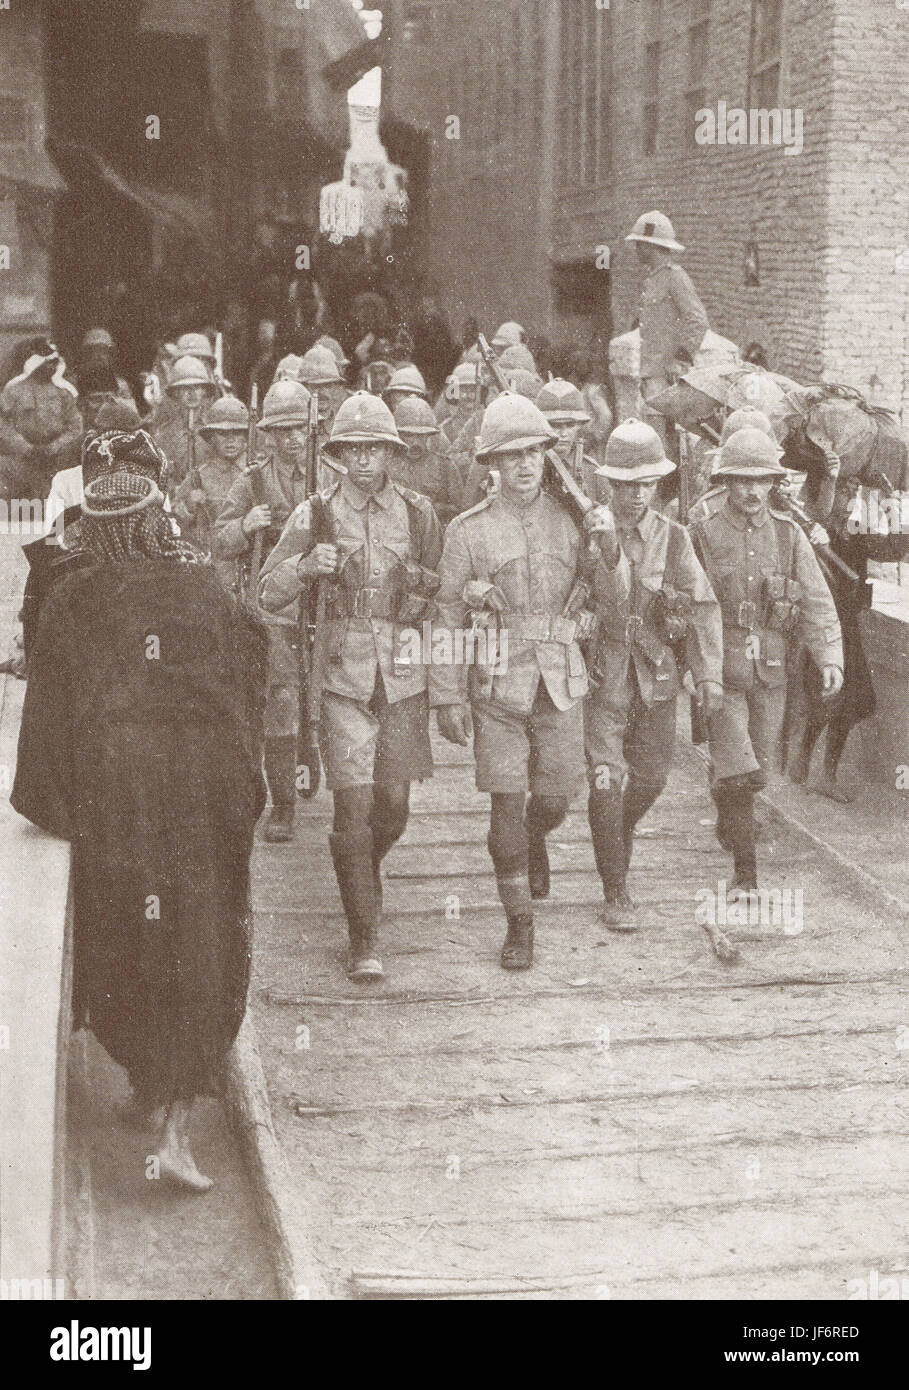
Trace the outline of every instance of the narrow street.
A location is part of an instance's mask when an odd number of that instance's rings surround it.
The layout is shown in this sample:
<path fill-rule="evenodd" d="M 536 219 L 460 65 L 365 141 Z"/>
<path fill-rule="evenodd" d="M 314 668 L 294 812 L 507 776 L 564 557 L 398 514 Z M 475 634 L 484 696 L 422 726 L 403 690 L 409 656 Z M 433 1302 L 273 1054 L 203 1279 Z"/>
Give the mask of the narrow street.
<path fill-rule="evenodd" d="M 465 754 L 437 741 L 437 775 L 416 791 L 410 828 L 387 862 L 384 987 L 353 987 L 343 976 L 344 926 L 326 846 L 328 795 L 298 812 L 298 847 L 260 846 L 255 860 L 256 952 L 252 1006 L 276 1127 L 307 1222 L 304 1237 L 328 1297 L 456 1296 L 462 1278 L 466 1297 L 528 1285 L 527 1298 L 844 1298 L 848 1281 L 898 1267 L 904 1255 L 906 1048 L 904 925 L 788 826 L 776 824 L 763 848 L 763 886 L 804 893 L 804 931 L 769 925 L 730 930 L 743 949 L 739 966 L 721 965 L 695 921 L 696 895 L 726 875 L 726 859 L 710 831 L 711 802 L 690 749 L 637 837 L 632 890 L 646 911 L 646 926 L 634 937 L 609 935 L 594 922 L 598 890 L 581 797 L 552 841 L 553 897 L 537 913 L 537 964 L 529 975 L 507 975 L 498 966 L 502 921 L 485 845 L 486 809 Z M 352 1273 L 376 1275 L 351 1285 Z M 402 1284 L 405 1271 L 425 1281 Z"/>

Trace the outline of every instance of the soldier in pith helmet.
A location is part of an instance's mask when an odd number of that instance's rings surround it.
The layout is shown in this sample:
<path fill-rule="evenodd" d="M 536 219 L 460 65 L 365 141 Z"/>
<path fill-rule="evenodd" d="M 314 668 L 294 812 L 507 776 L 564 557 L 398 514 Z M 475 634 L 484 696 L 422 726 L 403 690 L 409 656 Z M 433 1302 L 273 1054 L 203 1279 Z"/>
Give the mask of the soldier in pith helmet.
<path fill-rule="evenodd" d="M 557 437 L 555 451 L 571 471 L 582 490 L 592 499 L 599 500 L 600 489 L 596 461 L 583 452 L 585 426 L 591 422 L 591 416 L 587 409 L 581 392 L 571 381 L 553 377 L 538 393 L 535 402 L 552 427 Z"/>
<path fill-rule="evenodd" d="M 455 652 L 458 633 L 478 632 L 485 636 L 484 649 L 473 653 L 473 662 L 431 667 L 430 685 L 440 733 L 452 742 L 466 744 L 473 728 L 477 788 L 492 796 L 488 845 L 507 922 L 501 962 L 504 969 L 528 969 L 533 961 L 533 899 L 549 896 L 549 866 L 545 836 L 562 822 L 584 770 L 582 701 L 589 688 L 580 642 L 588 633 L 586 603 L 596 580 L 605 603 L 627 594 L 627 565 L 620 552 L 608 508 L 598 508 L 590 518 L 591 530 L 601 532 L 602 546 L 591 555 L 571 515 L 542 488 L 545 448 L 557 440 L 552 428 L 531 400 L 504 392 L 484 412 L 476 455 L 494 464 L 501 478 L 498 491 L 449 523 L 441 565 L 438 629 L 447 630 Z"/>
<path fill-rule="evenodd" d="M 442 437 L 433 412 L 427 401 L 416 395 L 404 395 L 393 412 L 399 435 L 406 445 L 406 454 L 396 456 L 389 465 L 390 475 L 394 480 L 428 497 L 432 503 L 443 529 L 461 509 L 462 479 L 449 453 L 447 444 Z"/>
<path fill-rule="evenodd" d="M 329 658 L 322 690 L 320 740 L 327 788 L 333 792 L 334 818 L 329 844 L 350 935 L 349 977 L 360 982 L 384 978 L 377 942 L 382 902 L 381 861 L 403 833 L 409 816 L 410 782 L 432 776 L 432 758 L 428 732 L 427 669 L 406 639 L 422 631 L 438 581 L 441 530 L 429 499 L 391 480 L 390 471 L 405 447 L 387 405 L 373 394 L 358 391 L 339 407 L 324 451 L 348 471 L 340 481 L 297 506 L 264 567 L 258 592 L 262 609 L 278 617 L 294 612 L 302 591 L 325 581 L 327 588 L 325 641 Z"/>
<path fill-rule="evenodd" d="M 455 439 L 476 408 L 479 377 L 477 363 L 462 362 L 456 365 L 451 374 L 447 377 L 444 390 L 435 406 L 436 417 L 442 432 L 449 445 L 453 445 Z"/>
<path fill-rule="evenodd" d="M 797 641 L 804 645 L 821 672 L 824 691 L 832 698 L 843 685 L 843 654 L 840 626 L 832 596 L 805 533 L 789 516 L 767 505 L 773 482 L 784 476 L 778 445 L 761 430 L 751 427 L 733 432 L 722 446 L 714 476 L 727 486 L 725 505 L 711 515 L 693 522 L 690 529 L 695 548 L 720 603 L 723 620 L 723 703 L 708 719 L 713 794 L 718 810 L 717 837 L 734 858 L 734 874 L 729 899 L 736 903 L 758 889 L 753 808 L 755 792 L 764 787 L 776 751 L 784 710 L 790 655 Z"/>
<path fill-rule="evenodd" d="M 274 383 L 265 396 L 260 424 L 269 445 L 268 457 L 236 476 L 215 524 L 213 556 L 225 562 L 248 564 L 254 550 L 256 533 L 263 532 L 262 561 L 277 543 L 288 517 L 307 494 L 306 463 L 307 432 L 311 395 L 302 384 L 287 380 Z M 293 840 L 296 799 L 297 739 L 299 728 L 300 681 L 295 622 L 292 614 L 268 614 L 269 656 L 268 683 L 265 712 L 265 772 L 272 804 L 264 834 L 269 843 L 284 843 Z"/>
<path fill-rule="evenodd" d="M 762 411 L 754 407 L 744 407 L 730 412 L 723 424 L 717 449 L 711 450 L 711 462 L 710 485 L 689 507 L 688 524 L 712 514 L 724 505 L 727 495 L 726 485 L 721 478 L 716 478 L 714 471 L 718 464 L 720 450 L 732 433 L 743 428 L 757 428 L 775 442 L 775 434 L 769 417 Z"/>
<path fill-rule="evenodd" d="M 407 397 L 413 397 L 424 400 L 428 400 L 428 392 L 424 378 L 416 366 L 410 364 L 396 370 L 382 393 L 382 397 L 393 413 L 400 401 Z"/>
<path fill-rule="evenodd" d="M 166 389 L 168 397 L 177 407 L 177 413 L 152 426 L 151 433 L 156 443 L 168 457 L 170 485 L 176 488 L 190 472 L 194 462 L 198 466 L 207 456 L 207 449 L 200 432 L 208 410 L 217 395 L 217 388 L 206 365 L 198 359 L 185 355 L 174 362 Z"/>
<path fill-rule="evenodd" d="M 588 812 L 595 857 L 605 893 L 601 919 L 610 930 L 629 931 L 637 926 L 636 909 L 625 888 L 635 828 L 665 787 L 673 761 L 677 699 L 684 669 L 689 669 L 704 710 L 714 709 L 722 698 L 722 625 L 719 606 L 685 529 L 653 507 L 660 479 L 675 471 L 655 430 L 643 422 L 629 419 L 612 431 L 601 471 L 612 485 L 612 506 L 621 549 L 629 567 L 630 589 L 626 602 L 600 605 L 596 633 L 588 649 L 593 689 L 585 706 L 585 745 L 589 787 Z"/>
<path fill-rule="evenodd" d="M 198 464 L 196 480 L 188 475 L 177 488 L 173 501 L 173 512 L 184 536 L 201 549 L 210 552 L 212 548 L 216 521 L 223 509 L 232 486 L 239 478 L 245 468 L 249 422 L 247 409 L 242 402 L 231 396 L 226 396 L 212 403 L 200 432 L 207 445 L 207 456 Z M 234 590 L 237 586 L 237 566 L 233 561 L 215 560 L 215 566 L 225 585 Z"/>
<path fill-rule="evenodd" d="M 323 441 L 328 438 L 336 411 L 351 393 L 346 385 L 336 357 L 328 347 L 315 345 L 304 354 L 300 360 L 298 379 L 311 391 L 318 395 L 321 436 Z"/>

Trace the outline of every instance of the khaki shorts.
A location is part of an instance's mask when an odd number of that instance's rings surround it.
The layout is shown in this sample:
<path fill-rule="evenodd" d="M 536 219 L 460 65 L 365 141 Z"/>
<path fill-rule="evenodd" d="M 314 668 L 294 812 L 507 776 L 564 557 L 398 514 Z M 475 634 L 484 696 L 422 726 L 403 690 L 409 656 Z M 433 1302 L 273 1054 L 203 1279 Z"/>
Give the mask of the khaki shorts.
<path fill-rule="evenodd" d="M 427 692 L 423 691 L 388 704 L 381 675 L 377 672 L 375 688 L 370 702 L 366 703 L 323 690 L 319 739 L 327 789 L 332 791 L 378 783 L 420 780 L 432 777 L 433 764 L 429 733 L 429 709 Z"/>
<path fill-rule="evenodd" d="M 630 698 L 616 703 L 598 697 L 602 688 L 593 692 L 585 702 L 584 717 L 585 749 L 589 782 L 594 785 L 605 786 L 622 783 L 626 770 L 641 785 L 662 788 L 666 784 L 673 762 L 676 728 L 676 698 L 660 701 L 647 706 L 641 698 L 634 680 Z M 609 781 L 602 781 L 602 768 L 609 768 Z"/>
<path fill-rule="evenodd" d="M 584 775 L 583 704 L 579 701 L 565 712 L 556 709 L 541 679 L 531 713 L 524 715 L 516 714 L 490 702 L 475 702 L 472 706 L 477 789 L 489 793 L 515 793 L 528 790 L 536 795 L 573 797 Z"/>
<path fill-rule="evenodd" d="M 770 687 L 756 682 L 748 691 L 742 691 L 725 686 L 722 708 L 709 718 L 709 748 L 714 782 L 733 776 L 760 771 L 766 780 L 776 767 L 787 689 L 785 685 Z"/>

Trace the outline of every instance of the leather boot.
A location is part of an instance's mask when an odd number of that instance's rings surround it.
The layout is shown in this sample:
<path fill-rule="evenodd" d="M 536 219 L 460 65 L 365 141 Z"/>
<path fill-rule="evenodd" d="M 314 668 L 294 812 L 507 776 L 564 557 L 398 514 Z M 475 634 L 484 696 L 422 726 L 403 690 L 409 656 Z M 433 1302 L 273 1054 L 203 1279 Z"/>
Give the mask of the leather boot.
<path fill-rule="evenodd" d="M 727 895 L 730 901 L 736 901 L 757 890 L 756 839 L 753 809 L 754 801 L 754 791 L 746 788 L 721 786 L 716 789 L 724 826 L 732 849 L 734 868 L 733 880 Z"/>
<path fill-rule="evenodd" d="M 533 947 L 534 931 L 529 882 L 527 875 L 519 875 L 508 877 L 497 875 L 497 885 L 500 898 L 506 911 L 507 931 L 500 958 L 502 968 L 510 970 L 529 969 L 533 962 Z"/>
<path fill-rule="evenodd" d="M 622 835 L 624 847 L 626 872 L 629 866 L 633 848 L 634 828 L 654 804 L 662 791 L 662 787 L 642 783 L 630 776 L 622 797 Z"/>
<path fill-rule="evenodd" d="M 567 799 L 532 795 L 528 799 L 525 812 L 525 823 L 528 839 L 528 874 L 531 899 L 537 900 L 548 899 L 550 892 L 550 867 L 546 842 L 546 835 L 561 823 L 567 812 Z"/>
<path fill-rule="evenodd" d="M 294 817 L 296 801 L 296 741 L 293 736 L 269 738 L 265 740 L 264 760 L 265 774 L 272 803 L 265 829 L 264 838 L 268 843 L 286 843 L 294 840 Z"/>
<path fill-rule="evenodd" d="M 344 833 L 332 832 L 329 836 L 329 843 L 342 902 L 347 919 L 350 945 L 348 975 L 352 980 L 373 981 L 384 979 L 384 972 L 378 954 L 377 930 L 378 914 L 373 871 L 373 837 L 369 829 Z"/>
<path fill-rule="evenodd" d="M 603 885 L 604 901 L 599 914 L 600 921 L 610 930 L 624 932 L 636 930 L 638 926 L 635 905 L 626 891 L 626 868 L 625 843 L 623 837 L 623 795 L 621 786 L 612 784 L 607 788 L 590 787 L 588 801 L 588 815 L 596 864 Z"/>

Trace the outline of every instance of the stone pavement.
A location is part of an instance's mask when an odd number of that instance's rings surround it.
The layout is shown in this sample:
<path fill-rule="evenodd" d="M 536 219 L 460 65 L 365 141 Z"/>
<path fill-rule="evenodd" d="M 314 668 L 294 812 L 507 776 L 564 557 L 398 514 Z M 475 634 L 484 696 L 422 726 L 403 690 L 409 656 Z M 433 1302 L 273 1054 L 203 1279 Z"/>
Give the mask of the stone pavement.
<path fill-rule="evenodd" d="M 442 1280 L 474 1278 L 483 1289 L 534 1278 L 532 1297 L 695 1298 L 843 1298 L 849 1281 L 897 1268 L 904 1259 L 909 1010 L 905 1007 L 905 922 L 795 830 L 779 824 L 763 850 L 762 884 L 803 894 L 804 928 L 770 923 L 730 931 L 743 947 L 740 966 L 720 965 L 695 919 L 695 910 L 729 873 L 728 860 L 715 842 L 702 770 L 688 749 L 637 839 L 631 891 L 644 907 L 645 925 L 635 937 L 612 936 L 594 922 L 598 889 L 581 801 L 553 838 L 553 896 L 537 913 L 537 964 L 530 974 L 508 975 L 496 963 L 504 928 L 485 845 L 486 809 L 463 754 L 436 740 L 437 775 L 416 791 L 410 829 L 387 861 L 384 986 L 354 986 L 343 977 L 344 928 L 326 844 L 329 797 L 300 808 L 296 846 L 258 846 L 255 864 L 256 946 L 252 1006 L 276 1127 L 304 1211 L 315 1282 L 334 1298 L 354 1297 L 350 1276 L 372 1270 L 378 1288 L 440 1288 L 398 1283 L 404 1270 Z"/>

